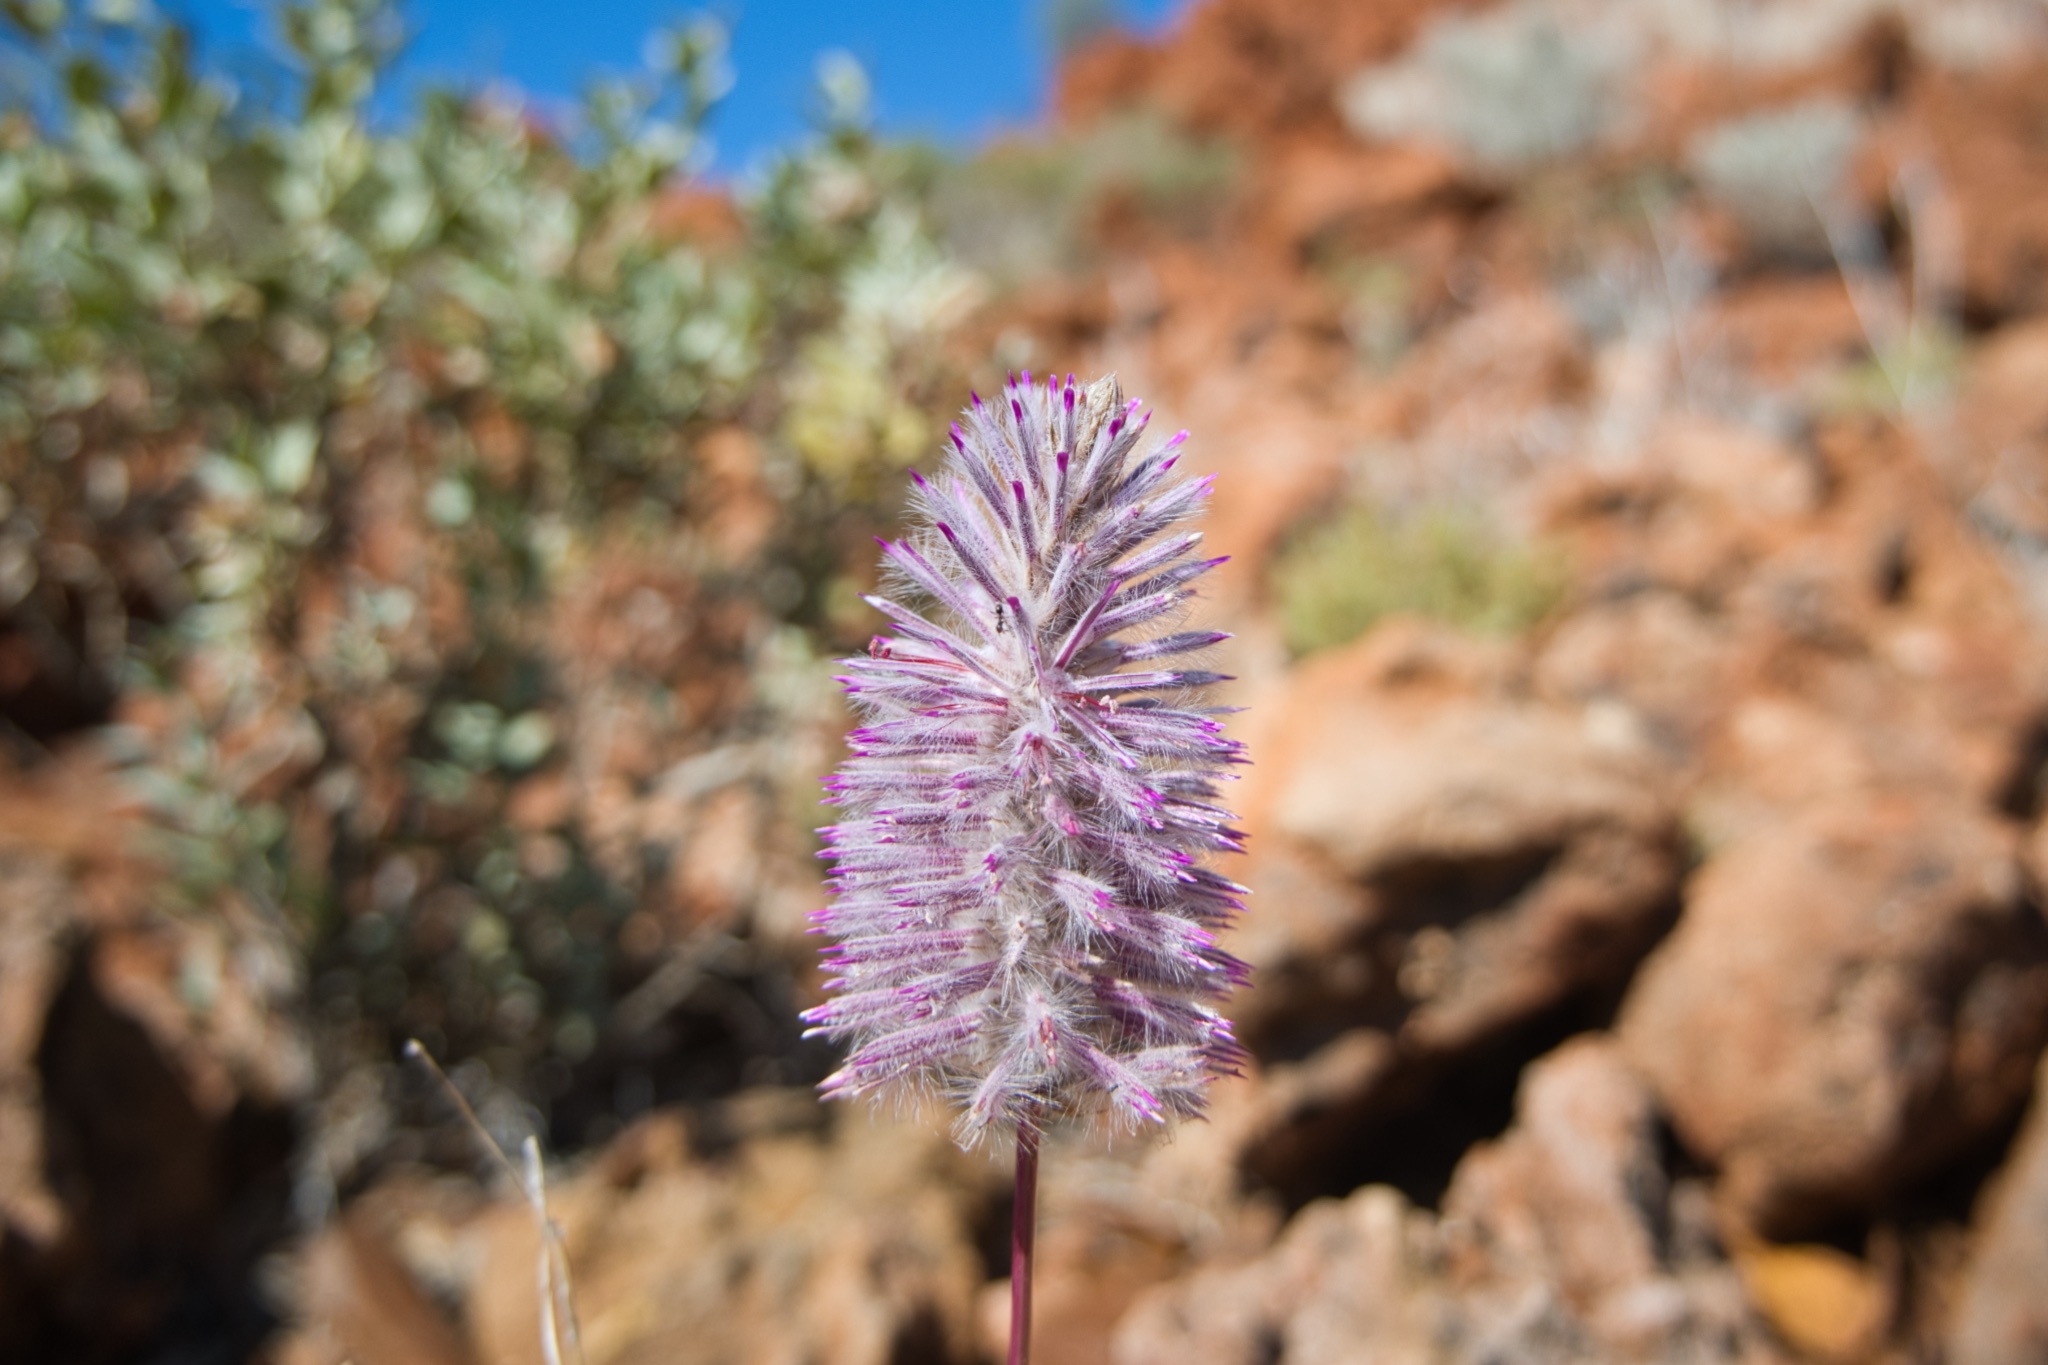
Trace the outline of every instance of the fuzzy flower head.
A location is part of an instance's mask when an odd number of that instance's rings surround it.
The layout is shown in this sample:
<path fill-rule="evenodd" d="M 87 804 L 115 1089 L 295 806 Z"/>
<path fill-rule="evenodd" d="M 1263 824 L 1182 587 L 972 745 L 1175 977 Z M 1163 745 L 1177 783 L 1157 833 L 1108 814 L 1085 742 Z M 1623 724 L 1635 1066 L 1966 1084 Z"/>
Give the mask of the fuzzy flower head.
<path fill-rule="evenodd" d="M 1060 1115 L 1100 1115 L 1128 1127 L 1202 1113 L 1206 1083 L 1244 1056 L 1215 1006 L 1247 972 L 1214 938 L 1240 912 L 1243 889 L 1200 863 L 1204 855 L 1242 846 L 1216 788 L 1242 752 L 1198 694 L 1221 676 L 1180 665 L 1227 636 L 1175 628 L 1196 578 L 1222 561 L 1199 557 L 1200 534 L 1183 529 L 1209 498 L 1212 480 L 1171 477 L 1185 433 L 1140 451 L 1146 420 L 1109 377 L 1078 391 L 1072 377 L 1035 386 L 1027 372 L 993 404 L 977 398 L 954 429 L 944 471 L 929 483 L 915 475 L 914 532 L 883 547 L 891 594 L 867 599 L 894 623 L 839 679 L 865 720 L 849 737 L 851 757 L 827 784 L 844 817 L 825 833 L 834 899 L 815 917 L 826 946 L 830 1000 L 805 1015 L 812 1032 L 849 1043 L 851 1055 L 823 1087 L 834 1096 L 937 1091 L 961 1105 L 955 1136 L 966 1146 L 994 1131 L 1034 1130 Z"/>

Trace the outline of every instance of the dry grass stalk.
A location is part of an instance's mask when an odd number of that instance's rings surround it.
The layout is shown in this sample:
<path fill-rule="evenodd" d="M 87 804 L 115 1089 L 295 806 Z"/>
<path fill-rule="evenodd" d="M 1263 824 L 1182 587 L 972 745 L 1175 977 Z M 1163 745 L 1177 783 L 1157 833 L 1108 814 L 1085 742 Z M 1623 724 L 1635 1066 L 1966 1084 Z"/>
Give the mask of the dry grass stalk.
<path fill-rule="evenodd" d="M 422 1064 L 433 1075 L 481 1146 L 524 1196 L 541 1240 L 536 1269 L 542 1351 L 546 1365 L 584 1365 L 566 1248 L 559 1225 L 550 1216 L 547 1205 L 544 1166 L 538 1139 L 530 1134 L 522 1144 L 522 1170 L 488 1132 L 470 1103 L 426 1049 L 417 1039 L 407 1042 L 405 1056 Z"/>

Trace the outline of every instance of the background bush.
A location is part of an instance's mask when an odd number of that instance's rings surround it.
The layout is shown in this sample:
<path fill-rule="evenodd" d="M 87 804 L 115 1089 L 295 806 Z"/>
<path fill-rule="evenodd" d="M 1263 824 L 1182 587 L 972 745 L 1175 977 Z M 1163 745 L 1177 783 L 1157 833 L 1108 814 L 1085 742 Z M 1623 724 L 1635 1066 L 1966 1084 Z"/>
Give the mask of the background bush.
<path fill-rule="evenodd" d="M 1538 623 L 1560 605 L 1568 581 L 1564 562 L 1553 552 L 1504 538 L 1496 526 L 1473 511 L 1434 506 L 1397 519 L 1372 504 L 1360 503 L 1296 536 L 1275 565 L 1273 579 L 1281 622 L 1290 648 L 1299 654 L 1338 645 L 1361 636 L 1384 617 L 1401 614 L 1423 616 L 1477 631 L 1511 635 Z"/>
<path fill-rule="evenodd" d="M 897 469 L 931 444 L 926 412 L 964 387 L 936 343 L 978 294 L 924 227 L 933 159 L 871 138 L 858 68 L 828 70 L 817 135 L 735 200 L 695 186 L 705 117 L 729 82 L 723 30 L 699 20 L 661 34 L 643 80 L 601 84 L 559 125 L 496 98 L 433 93 L 395 122 L 367 112 L 402 28 L 381 0 L 306 0 L 277 12 L 293 63 L 273 91 L 243 89 L 195 60 L 187 34 L 136 9 L 22 0 L 6 5 L 0 147 L 0 717 L 17 760 L 90 734 L 123 770 L 156 829 L 166 875 L 158 909 L 232 927 L 231 952 L 266 948 L 280 1008 L 307 1010 L 328 1084 L 418 1034 L 489 1097 L 609 1113 L 623 1084 L 641 1100 L 735 1083 L 745 1059 L 794 1056 L 780 962 L 750 947 L 752 891 L 712 906 L 676 864 L 718 800 L 781 816 L 786 743 L 818 701 L 813 660 L 870 557 L 877 470 Z M 713 998 L 698 1048 L 671 1027 L 697 997 Z"/>

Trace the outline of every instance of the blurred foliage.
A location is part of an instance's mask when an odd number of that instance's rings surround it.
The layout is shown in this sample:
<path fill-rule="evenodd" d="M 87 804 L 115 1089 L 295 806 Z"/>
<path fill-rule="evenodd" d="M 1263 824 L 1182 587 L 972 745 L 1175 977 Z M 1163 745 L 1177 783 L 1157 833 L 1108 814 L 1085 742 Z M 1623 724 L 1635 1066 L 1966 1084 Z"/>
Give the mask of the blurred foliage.
<path fill-rule="evenodd" d="M 1436 507 L 1398 521 L 1372 505 L 1358 505 L 1296 536 L 1275 563 L 1273 582 L 1286 640 L 1297 655 L 1331 647 L 1356 639 L 1385 617 L 1404 614 L 1424 616 L 1475 631 L 1507 634 L 1539 623 L 1560 605 L 1568 580 L 1562 560 L 1546 549 L 1503 541 L 1494 526 L 1472 512 Z"/>
<path fill-rule="evenodd" d="M 1896 414 L 1912 409 L 1916 403 L 1948 402 L 1960 386 L 1969 351 L 1958 329 L 1937 319 L 1931 323 L 1914 318 L 1895 336 L 1880 337 L 1867 357 L 1829 376 L 1816 397 L 1818 409 L 1825 412 Z"/>
<path fill-rule="evenodd" d="M 1360 362 L 1376 373 L 1391 373 L 1406 355 L 1418 330 L 1415 280 L 1411 266 L 1387 255 L 1354 253 L 1340 249 L 1324 248 L 1310 260 L 1315 277 L 1337 302 L 1342 328 Z"/>
<path fill-rule="evenodd" d="M 1056 57 L 1064 58 L 1118 27 L 1124 16 L 1118 0 L 1041 0 L 1039 7 L 1039 25 Z"/>
<path fill-rule="evenodd" d="M 403 120 L 372 119 L 368 103 L 403 34 L 384 0 L 294 0 L 278 9 L 291 77 L 260 99 L 196 60 L 187 33 L 134 4 L 7 0 L 0 16 L 0 720 L 23 752 L 96 726 L 163 834 L 173 907 L 256 906 L 300 943 L 330 1067 L 417 1033 L 448 1058 L 483 1058 L 496 1081 L 543 1101 L 613 1035 L 612 1010 L 680 938 L 718 939 L 680 892 L 648 923 L 705 793 L 753 790 L 778 810 L 770 736 L 789 734 L 816 700 L 803 632 L 867 555 L 878 469 L 899 467 L 930 444 L 924 413 L 957 387 L 937 340 L 975 299 L 975 282 L 925 231 L 929 160 L 889 150 L 867 131 L 865 77 L 844 58 L 822 70 L 818 134 L 737 201 L 690 181 L 705 156 L 704 121 L 730 82 L 723 29 L 700 19 L 656 35 L 644 79 L 600 83 L 560 127 L 498 97 L 431 93 Z M 709 787 L 668 780 L 703 753 L 753 755 Z"/>
<path fill-rule="evenodd" d="M 1001 144 L 943 174 L 933 193 L 932 212 L 941 237 L 959 258 L 1006 285 L 1077 267 L 1084 261 L 1093 238 L 1091 216 L 1120 206 L 1135 210 L 1154 226 L 1183 233 L 1198 232 L 1222 209 L 1237 178 L 1240 159 L 1228 142 L 1189 133 L 1155 110 L 1136 107 L 1056 138 Z"/>
<path fill-rule="evenodd" d="M 1823 97 L 1742 116 L 1709 128 L 1697 136 L 1688 150 L 1690 168 L 1710 198 L 1731 213 L 1755 246 L 1769 253 L 1826 260 L 1831 248 L 1825 215 L 1842 194 L 1852 158 L 1862 134 L 1857 111 L 1841 100 Z"/>
<path fill-rule="evenodd" d="M 1492 171 L 1520 171 L 1594 146 L 1614 131 L 1624 115 L 1617 90 L 1634 59 L 1624 25 L 1574 23 L 1542 0 L 1519 0 L 1478 13 L 1448 12 L 1432 20 L 1410 53 L 1395 61 L 1359 72 L 1342 89 L 1338 104 L 1353 130 L 1375 138 L 1420 137 L 1442 144 L 1473 165 Z"/>

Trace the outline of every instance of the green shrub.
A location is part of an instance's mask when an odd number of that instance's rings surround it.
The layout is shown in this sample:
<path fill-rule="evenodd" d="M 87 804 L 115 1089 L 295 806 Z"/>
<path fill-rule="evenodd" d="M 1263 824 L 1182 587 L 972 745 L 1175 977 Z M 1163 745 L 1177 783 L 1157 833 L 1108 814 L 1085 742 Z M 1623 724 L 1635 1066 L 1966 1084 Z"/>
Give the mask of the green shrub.
<path fill-rule="evenodd" d="M 1116 29 L 1123 17 L 1118 0 L 1038 0 L 1038 24 L 1056 57 L 1064 59 Z"/>
<path fill-rule="evenodd" d="M 1178 231 L 1198 231 L 1220 208 L 1238 175 L 1238 156 L 1226 141 L 1190 135 L 1157 111 L 1135 108 L 1055 139 L 997 144 L 975 157 L 941 169 L 933 193 L 933 216 L 942 238 L 955 255 L 1003 284 L 1014 284 L 1080 265 L 1089 253 L 1090 214 L 1117 195 L 1151 219 Z"/>
<path fill-rule="evenodd" d="M 661 36 L 645 79 L 602 84 L 558 127 L 499 99 L 433 92 L 401 120 L 370 119 L 367 106 L 401 26 L 384 0 L 294 0 L 278 10 L 294 67 L 263 99 L 198 61 L 181 29 L 107 5 L 0 4 L 0 132 L 0 691 L 0 733 L 32 747 L 92 731 L 125 767 L 161 838 L 160 911 L 241 924 L 255 912 L 291 944 L 329 1079 L 417 1034 L 453 1064 L 481 1060 L 500 1087 L 544 1105 L 592 1053 L 631 1058 L 652 1025 L 614 1026 L 617 1008 L 692 930 L 670 871 L 712 790 L 781 810 L 777 758 L 804 734 L 817 623 L 883 523 L 866 491 L 930 442 L 924 413 L 959 387 L 939 344 L 975 287 L 926 230 L 924 160 L 868 134 L 857 71 L 834 69 L 820 130 L 735 205 L 691 185 L 705 116 L 727 83 L 722 30 L 694 21 Z M 685 978 L 752 990 L 743 906 L 690 940 L 725 964 Z M 708 753 L 718 787 L 674 776 Z M 764 1054 L 795 1046 L 786 1029 L 746 1043 Z"/>
<path fill-rule="evenodd" d="M 1856 110 L 1843 100 L 1819 96 L 1796 104 L 1751 113 L 1709 128 L 1697 135 L 1688 148 L 1688 164 L 1708 196 L 1732 214 L 1758 248 L 1798 257 L 1826 259 L 1831 247 L 1821 210 L 1840 197 L 1862 131 Z"/>
<path fill-rule="evenodd" d="M 1398 259 L 1379 255 L 1360 256 L 1341 252 L 1327 252 L 1316 263 L 1316 275 L 1339 304 L 1341 324 L 1358 360 L 1377 373 L 1392 373 L 1406 354 L 1416 334 L 1415 283 L 1412 270 Z"/>
<path fill-rule="evenodd" d="M 1465 511 L 1439 508 L 1397 522 L 1375 507 L 1360 505 L 1304 532 L 1285 549 L 1274 567 L 1273 581 L 1287 643 L 1298 655 L 1334 646 L 1362 635 L 1383 618 L 1401 614 L 1424 616 L 1476 631 L 1513 634 L 1547 617 L 1560 603 L 1567 581 L 1557 556 L 1541 548 L 1504 542 L 1489 523 Z"/>
<path fill-rule="evenodd" d="M 1626 24 L 1580 24 L 1540 0 L 1520 0 L 1473 14 L 1453 10 L 1432 20 L 1403 58 L 1355 73 L 1339 90 L 1338 106 L 1350 128 L 1373 138 L 1423 137 L 1445 145 L 1473 164 L 1493 171 L 1516 171 L 1570 155 L 1608 139 L 1626 120 L 1625 78 L 1636 58 Z"/>

